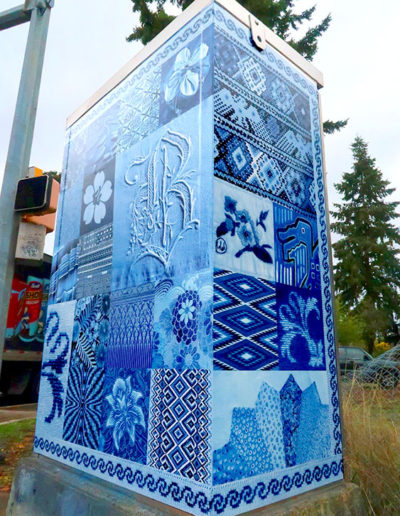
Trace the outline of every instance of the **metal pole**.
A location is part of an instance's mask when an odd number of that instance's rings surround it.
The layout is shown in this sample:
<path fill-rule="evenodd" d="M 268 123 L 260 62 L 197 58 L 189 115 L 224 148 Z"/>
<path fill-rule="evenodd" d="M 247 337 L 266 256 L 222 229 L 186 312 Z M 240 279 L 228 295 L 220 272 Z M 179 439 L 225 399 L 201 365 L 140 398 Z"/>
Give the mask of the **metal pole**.
<path fill-rule="evenodd" d="M 0 13 L 0 31 L 26 22 L 30 20 L 31 11 L 25 9 L 25 4 L 20 6 L 16 7 Z"/>
<path fill-rule="evenodd" d="M 1 369 L 7 316 L 13 274 L 16 245 L 20 216 L 14 213 L 14 203 L 18 179 L 25 178 L 29 164 L 38 100 L 40 85 L 49 22 L 51 2 L 36 0 L 28 6 L 31 11 L 30 24 L 18 95 L 9 146 L 0 198 L 0 373 Z"/>

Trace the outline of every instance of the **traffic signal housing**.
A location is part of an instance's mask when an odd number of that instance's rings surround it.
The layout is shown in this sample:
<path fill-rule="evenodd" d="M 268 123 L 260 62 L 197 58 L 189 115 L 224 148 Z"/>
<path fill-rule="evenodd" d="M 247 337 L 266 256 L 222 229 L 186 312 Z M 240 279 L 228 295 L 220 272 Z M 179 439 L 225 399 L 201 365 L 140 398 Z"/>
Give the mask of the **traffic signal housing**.
<path fill-rule="evenodd" d="M 16 212 L 25 213 L 32 213 L 39 214 L 54 213 L 56 210 L 58 204 L 52 205 L 51 199 L 51 195 L 54 181 L 52 177 L 44 173 L 43 175 L 19 180 L 18 184 L 14 208 Z"/>

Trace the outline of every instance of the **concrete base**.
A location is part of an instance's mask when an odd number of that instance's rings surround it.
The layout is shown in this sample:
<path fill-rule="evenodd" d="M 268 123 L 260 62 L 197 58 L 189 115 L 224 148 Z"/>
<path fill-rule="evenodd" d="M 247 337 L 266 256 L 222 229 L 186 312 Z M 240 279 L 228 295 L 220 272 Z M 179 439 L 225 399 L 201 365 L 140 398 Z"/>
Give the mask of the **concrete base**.
<path fill-rule="evenodd" d="M 7 516 L 69 516 L 73 515 L 86 516 L 125 516 L 132 515 L 143 516 L 188 514 L 146 497 L 113 485 L 44 457 L 34 455 L 20 461 L 16 470 L 7 510 Z M 369 512 L 359 487 L 353 484 L 342 482 L 333 484 L 273 505 L 253 511 L 249 514 L 276 516 L 364 516 Z"/>

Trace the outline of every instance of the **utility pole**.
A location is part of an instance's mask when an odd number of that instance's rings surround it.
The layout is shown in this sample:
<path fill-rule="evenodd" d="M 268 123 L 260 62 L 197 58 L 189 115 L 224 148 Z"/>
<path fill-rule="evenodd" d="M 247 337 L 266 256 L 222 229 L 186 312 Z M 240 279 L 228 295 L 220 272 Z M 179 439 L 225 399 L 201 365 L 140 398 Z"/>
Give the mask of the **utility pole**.
<path fill-rule="evenodd" d="M 12 280 L 14 272 L 14 261 L 20 216 L 14 212 L 14 203 L 18 181 L 26 176 L 29 164 L 39 93 L 50 15 L 50 11 L 54 4 L 54 0 L 25 0 L 25 4 L 0 13 L 0 31 L 26 22 L 30 22 L 29 30 L 14 117 L 0 197 L 0 373 L 2 362 L 5 332 Z"/>

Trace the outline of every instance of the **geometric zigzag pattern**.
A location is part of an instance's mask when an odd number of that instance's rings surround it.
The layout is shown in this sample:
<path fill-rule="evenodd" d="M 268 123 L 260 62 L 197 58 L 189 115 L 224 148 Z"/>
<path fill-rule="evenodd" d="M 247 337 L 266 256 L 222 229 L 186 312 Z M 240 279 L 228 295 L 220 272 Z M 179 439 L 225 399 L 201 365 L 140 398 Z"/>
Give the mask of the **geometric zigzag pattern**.
<path fill-rule="evenodd" d="M 161 470 L 180 475 L 189 479 L 204 483 L 210 483 L 211 479 L 210 465 L 211 461 L 210 394 L 210 372 L 206 370 L 187 370 L 180 372 L 173 369 L 157 369 L 152 371 L 151 392 L 151 401 L 148 438 L 150 442 L 148 447 L 147 464 Z"/>
<path fill-rule="evenodd" d="M 266 280 L 224 270 L 216 269 L 214 273 L 214 302 L 213 315 L 214 319 L 213 334 L 213 353 L 214 369 L 225 370 L 269 370 L 278 367 L 277 325 L 276 310 L 276 298 L 275 283 Z"/>

